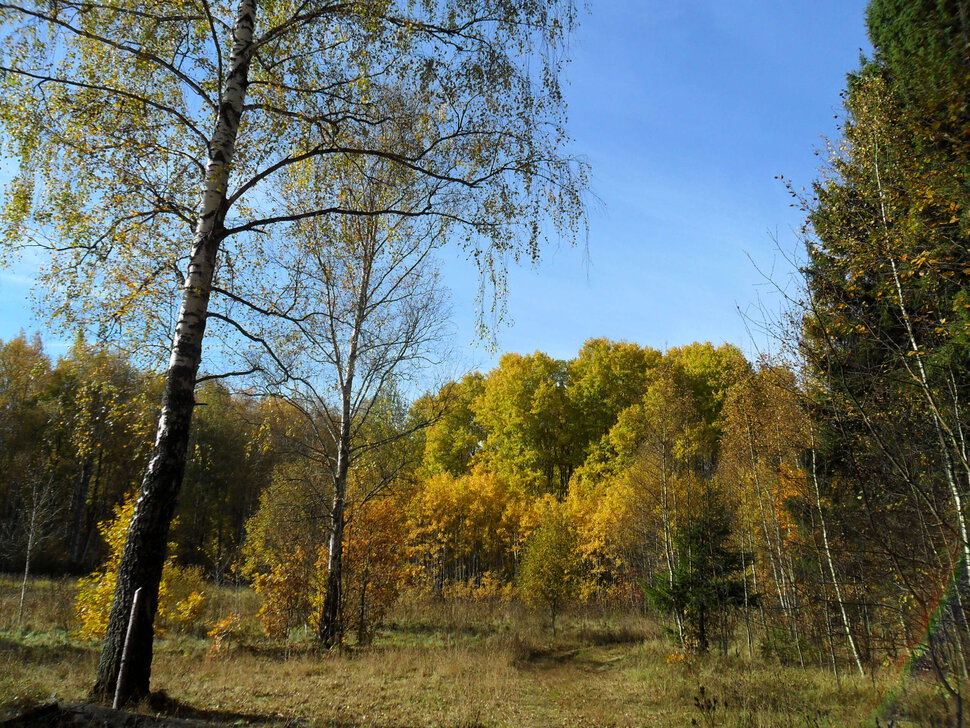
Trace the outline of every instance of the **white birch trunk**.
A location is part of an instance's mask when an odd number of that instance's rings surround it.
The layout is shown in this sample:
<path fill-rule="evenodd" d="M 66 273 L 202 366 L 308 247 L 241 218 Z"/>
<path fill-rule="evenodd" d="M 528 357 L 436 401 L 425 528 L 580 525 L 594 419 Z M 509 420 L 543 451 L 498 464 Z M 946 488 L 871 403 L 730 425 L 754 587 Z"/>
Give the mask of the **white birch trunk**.
<path fill-rule="evenodd" d="M 820 521 L 820 527 L 823 543 L 823 547 L 830 575 L 835 592 L 837 602 L 840 612 L 843 628 L 859 673 L 864 676 L 865 672 L 855 641 L 845 607 L 840 584 L 835 569 L 827 533 L 827 528 L 821 502 L 820 488 L 817 480 L 816 459 L 816 453 L 813 441 L 811 453 L 811 477 L 814 489 L 816 506 Z"/>

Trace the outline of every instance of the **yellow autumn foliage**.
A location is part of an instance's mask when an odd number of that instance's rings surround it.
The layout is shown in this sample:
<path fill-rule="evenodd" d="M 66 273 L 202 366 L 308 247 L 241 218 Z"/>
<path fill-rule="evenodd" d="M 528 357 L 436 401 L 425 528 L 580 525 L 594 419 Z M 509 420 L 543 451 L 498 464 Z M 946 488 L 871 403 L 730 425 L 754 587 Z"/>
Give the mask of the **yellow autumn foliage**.
<path fill-rule="evenodd" d="M 97 528 L 107 544 L 109 552 L 107 560 L 101 569 L 79 580 L 75 608 L 79 623 L 78 635 L 85 638 L 101 638 L 105 635 L 117 578 L 117 571 L 125 541 L 127 530 L 134 511 L 135 497 L 131 496 L 115 508 L 113 518 L 100 523 Z M 163 568 L 156 619 L 156 631 L 174 630 L 179 632 L 189 630 L 199 624 L 206 603 L 205 582 L 200 567 L 178 567 L 170 557 Z"/>
<path fill-rule="evenodd" d="M 541 516 L 538 526 L 532 533 L 526 546 L 517 576 L 519 594 L 525 604 L 533 610 L 546 613 L 550 617 L 552 629 L 555 633 L 557 617 L 578 594 L 582 570 L 582 564 L 578 548 L 578 536 L 565 507 L 553 499 L 540 501 Z"/>
<path fill-rule="evenodd" d="M 481 467 L 477 467 L 461 478 L 445 473 L 433 476 L 423 482 L 408 506 L 408 530 L 412 557 L 431 571 L 446 563 L 450 566 L 444 581 L 462 582 L 488 571 L 510 573 L 516 559 L 536 520 L 531 513 L 531 500 L 512 490 L 503 479 Z"/>
<path fill-rule="evenodd" d="M 488 570 L 477 579 L 472 579 L 467 581 L 447 584 L 442 591 L 442 596 L 447 599 L 505 604 L 511 602 L 515 594 L 515 589 L 512 583 L 502 579 L 500 575 Z"/>
<path fill-rule="evenodd" d="M 241 638 L 243 622 L 240 614 L 233 613 L 217 622 L 205 635 L 212 641 L 206 657 L 213 657 L 226 651 L 232 644 Z"/>
<path fill-rule="evenodd" d="M 368 501 L 360 505 L 352 512 L 345 535 L 344 552 L 344 574 L 345 630 L 355 632 L 359 645 L 370 642 L 389 609 L 398 598 L 401 588 L 408 576 L 407 554 L 403 544 L 405 540 L 405 526 L 403 510 L 397 500 L 387 498 Z"/>
<path fill-rule="evenodd" d="M 343 546 L 343 630 L 356 633 L 359 644 L 369 641 L 389 608 L 397 598 L 401 587 L 409 580 L 409 566 L 406 559 L 403 510 L 394 499 L 376 499 L 354 506 L 348 513 Z M 252 539 L 247 550 L 250 559 L 244 569 L 261 601 L 258 617 L 267 637 L 284 640 L 293 629 L 316 629 L 325 592 L 328 563 L 328 550 L 325 543 L 312 547 L 296 546 L 288 550 L 275 549 L 258 535 Z"/>
<path fill-rule="evenodd" d="M 321 546 L 317 552 L 311 552 L 301 546 L 275 556 L 274 562 L 269 569 L 251 574 L 253 589 L 261 598 L 261 605 L 257 614 L 266 636 L 275 639 L 285 639 L 292 628 L 307 627 L 322 598 L 322 591 L 325 581 L 326 549 Z"/>

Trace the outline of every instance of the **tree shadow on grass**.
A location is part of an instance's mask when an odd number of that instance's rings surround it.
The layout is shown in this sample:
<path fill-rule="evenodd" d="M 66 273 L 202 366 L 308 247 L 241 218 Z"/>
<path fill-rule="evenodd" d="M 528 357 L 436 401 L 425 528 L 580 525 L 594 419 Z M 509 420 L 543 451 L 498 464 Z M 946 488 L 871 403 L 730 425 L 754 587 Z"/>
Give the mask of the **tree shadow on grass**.
<path fill-rule="evenodd" d="M 195 728 L 239 726 L 272 726 L 276 728 L 298 728 L 309 724 L 305 721 L 279 716 L 253 715 L 235 712 L 199 709 L 165 698 L 163 709 L 151 699 L 147 706 L 148 712 L 132 712 L 124 710 L 117 710 L 94 704 L 70 704 L 52 703 L 26 708 L 17 716 L 0 722 L 0 728 Z"/>
<path fill-rule="evenodd" d="M 178 719 L 197 721 L 219 725 L 288 726 L 294 727 L 304 725 L 306 721 L 279 715 L 266 715 L 245 713 L 228 710 L 209 709 L 195 706 L 170 697 L 163 690 L 153 693 L 147 702 L 148 708 L 155 713 Z"/>
<path fill-rule="evenodd" d="M 8 656 L 15 656 L 20 660 L 31 663 L 48 662 L 61 662 L 84 656 L 96 654 L 94 648 L 70 643 L 65 641 L 35 642 L 24 639 L 12 639 L 5 637 L 0 637 L 0 652 Z"/>
<path fill-rule="evenodd" d="M 202 709 L 156 694 L 143 709 L 147 708 L 148 713 L 116 710 L 93 704 L 66 704 L 52 703 L 27 707 L 17 716 L 0 722 L 0 728 L 224 728 L 246 726 L 281 728 L 363 728 L 418 728 L 404 723 L 378 723 L 350 718 L 321 716 L 313 719 L 271 715 L 257 715 L 229 711 Z M 451 728 L 486 728 L 484 723 L 461 721 Z"/>
<path fill-rule="evenodd" d="M 410 724 L 376 722 L 343 716 L 334 717 L 325 715 L 306 717 L 249 714 L 236 712 L 201 708 L 186 704 L 172 698 L 161 691 L 152 695 L 147 707 L 152 710 L 175 719 L 189 721 L 199 721 L 199 725 L 228 726 L 266 726 L 274 728 L 358 728 L 418 728 Z M 484 723 L 461 721 L 452 728 L 486 728 Z"/>

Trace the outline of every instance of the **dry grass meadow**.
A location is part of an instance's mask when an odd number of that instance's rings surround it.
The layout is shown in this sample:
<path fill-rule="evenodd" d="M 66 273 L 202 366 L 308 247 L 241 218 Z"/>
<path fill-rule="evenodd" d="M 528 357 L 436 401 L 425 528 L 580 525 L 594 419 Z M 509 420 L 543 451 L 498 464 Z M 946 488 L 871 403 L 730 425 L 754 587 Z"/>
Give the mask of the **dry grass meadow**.
<path fill-rule="evenodd" d="M 413 604 L 402 606 L 373 646 L 320 653 L 308 638 L 283 644 L 264 641 L 252 617 L 236 641 L 216 651 L 203 635 L 169 635 L 158 642 L 153 684 L 167 696 L 164 703 L 139 708 L 144 712 L 158 711 L 230 725 L 406 728 L 431 725 L 451 728 L 559 726 L 782 728 L 834 728 L 947 725 L 944 703 L 927 678 L 901 678 L 890 669 L 874 677 L 833 676 L 830 672 L 733 655 L 686 656 L 662 638 L 657 627 L 644 617 L 574 613 L 555 637 L 515 605 Z M 13 578 L 0 579 L 0 720 L 45 700 L 83 701 L 97 662 L 97 645 L 74 638 L 72 581 L 38 579 L 31 584 L 25 619 L 17 625 L 18 585 Z M 256 605 L 248 590 L 215 589 L 209 603 L 211 622 L 233 611 L 253 615 Z"/>

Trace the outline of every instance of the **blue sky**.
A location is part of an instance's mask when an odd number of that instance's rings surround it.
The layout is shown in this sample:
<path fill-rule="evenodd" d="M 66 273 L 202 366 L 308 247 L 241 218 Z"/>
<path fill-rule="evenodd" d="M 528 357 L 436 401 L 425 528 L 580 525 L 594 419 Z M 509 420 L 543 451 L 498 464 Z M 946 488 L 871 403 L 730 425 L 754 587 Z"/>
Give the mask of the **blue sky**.
<path fill-rule="evenodd" d="M 863 0 L 665 0 L 595 0 L 572 43 L 567 90 L 574 151 L 591 164 L 593 189 L 600 201 L 591 205 L 589 248 L 548 248 L 540 264 L 510 271 L 508 306 L 511 324 L 497 330 L 497 352 L 541 350 L 560 358 L 572 357 L 587 338 L 602 336 L 663 348 L 699 341 L 732 342 L 755 351 L 737 307 L 746 308 L 771 292 L 756 267 L 772 271 L 783 282 L 791 271 L 775 247 L 775 237 L 783 250 L 794 251 L 801 218 L 776 175 L 782 174 L 800 185 L 809 185 L 821 160 L 813 153 L 834 130 L 846 73 L 857 66 L 860 50 L 867 51 Z M 477 287 L 471 265 L 457 258 L 445 261 L 445 283 L 451 288 L 457 346 L 469 364 L 489 367 L 498 356 L 475 341 L 474 295 Z M 30 266 L 0 272 L 0 339 L 10 339 L 20 330 L 44 329 L 29 311 Z M 59 353 L 57 342 L 50 340 L 51 353 Z"/>
<path fill-rule="evenodd" d="M 592 165 L 594 189 L 603 204 L 591 211 L 588 262 L 583 249 L 550 250 L 537 268 L 518 269 L 510 274 L 509 309 L 514 325 L 498 330 L 498 351 L 543 351 L 560 358 L 571 358 L 588 337 L 603 336 L 663 348 L 699 341 L 733 342 L 754 353 L 739 307 L 747 308 L 761 298 L 778 307 L 757 268 L 772 271 L 783 282 L 792 271 L 775 249 L 775 236 L 783 250 L 795 250 L 801 217 L 776 175 L 782 174 L 801 186 L 810 184 L 821 159 L 813 154 L 834 131 L 846 73 L 858 66 L 860 49 L 868 53 L 863 0 L 779 1 L 775 0 L 669 0 L 663 3 L 628 0 L 596 1 L 573 42 L 568 92 L 574 148 Z M 470 294 L 456 282 L 466 272 L 456 265 L 448 268 L 460 343 L 472 341 Z M 489 365 L 494 357 L 479 347 L 476 361 Z"/>

